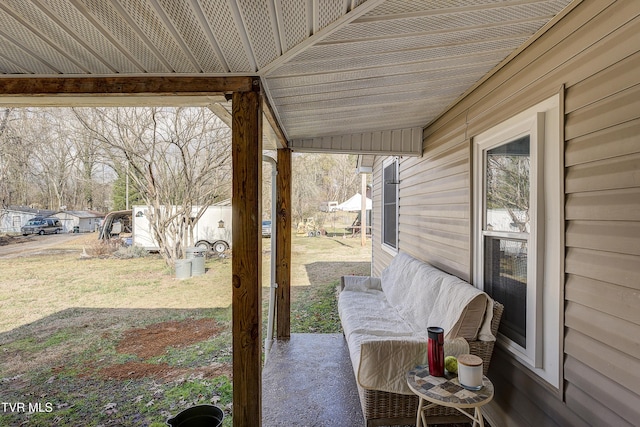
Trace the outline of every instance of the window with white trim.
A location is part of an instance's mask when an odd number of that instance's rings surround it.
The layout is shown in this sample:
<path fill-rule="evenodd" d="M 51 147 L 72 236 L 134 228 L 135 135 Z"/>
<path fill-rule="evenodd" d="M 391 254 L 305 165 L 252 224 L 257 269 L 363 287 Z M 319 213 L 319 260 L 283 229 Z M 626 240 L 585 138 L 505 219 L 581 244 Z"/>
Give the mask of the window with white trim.
<path fill-rule="evenodd" d="M 391 158 L 383 162 L 383 167 L 382 206 L 382 241 L 383 247 L 389 248 L 393 251 L 397 251 L 398 247 L 398 189 L 399 185 L 398 174 L 398 158 Z"/>
<path fill-rule="evenodd" d="M 555 96 L 475 137 L 474 142 L 474 162 L 475 250 L 474 275 L 476 285 L 505 306 L 497 341 L 526 366 L 555 387 L 559 387 L 561 357 L 559 348 L 561 301 L 560 285 L 561 281 L 562 187 L 559 98 Z"/>

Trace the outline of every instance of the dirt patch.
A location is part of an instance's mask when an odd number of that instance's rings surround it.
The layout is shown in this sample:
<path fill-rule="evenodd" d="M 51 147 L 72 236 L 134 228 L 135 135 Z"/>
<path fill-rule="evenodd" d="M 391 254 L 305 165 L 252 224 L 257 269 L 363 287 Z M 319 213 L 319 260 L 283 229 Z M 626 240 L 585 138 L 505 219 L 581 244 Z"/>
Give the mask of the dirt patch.
<path fill-rule="evenodd" d="M 143 362 L 126 362 L 128 363 L 114 365 L 104 368 L 99 371 L 99 375 L 105 379 L 124 380 L 151 377 L 162 380 L 169 381 L 182 377 L 190 376 L 204 378 L 215 378 L 224 375 L 232 378 L 232 368 L 231 364 L 220 364 L 212 366 L 191 369 L 179 368 L 165 364 L 155 364 Z"/>
<path fill-rule="evenodd" d="M 164 354 L 168 347 L 183 347 L 203 341 L 219 333 L 223 329 L 213 319 L 206 319 L 188 320 L 180 322 L 174 321 L 160 323 L 149 326 L 145 328 L 129 330 L 125 333 L 124 337 L 118 344 L 116 349 L 119 353 L 128 354 L 134 354 L 144 359 Z"/>
<path fill-rule="evenodd" d="M 134 354 L 142 359 L 146 359 L 164 354 L 168 347 L 183 347 L 206 340 L 220 333 L 222 329 L 213 319 L 200 319 L 180 321 L 171 321 L 154 324 L 144 328 L 128 330 L 115 349 L 121 354 Z M 105 379 L 123 380 L 150 377 L 167 381 L 173 380 L 179 377 L 196 376 L 203 378 L 213 378 L 223 375 L 232 376 L 232 364 L 216 364 L 204 367 L 192 368 L 179 368 L 163 363 L 149 363 L 142 361 L 132 361 L 122 364 L 117 364 L 106 367 L 99 370 L 99 376 Z"/>

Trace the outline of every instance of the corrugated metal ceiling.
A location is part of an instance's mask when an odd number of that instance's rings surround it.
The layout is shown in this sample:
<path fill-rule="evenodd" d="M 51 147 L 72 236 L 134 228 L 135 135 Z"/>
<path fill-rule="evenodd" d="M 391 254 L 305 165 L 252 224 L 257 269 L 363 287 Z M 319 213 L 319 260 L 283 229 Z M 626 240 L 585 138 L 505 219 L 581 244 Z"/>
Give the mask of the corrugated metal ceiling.
<path fill-rule="evenodd" d="M 68 75 L 156 74 L 213 75 L 258 75 L 287 137 L 291 142 L 313 138 L 425 126 L 499 63 L 516 50 L 566 6 L 569 0 L 182 0 L 1 0 L 0 5 L 0 72 L 5 76 L 23 74 L 55 76 Z"/>

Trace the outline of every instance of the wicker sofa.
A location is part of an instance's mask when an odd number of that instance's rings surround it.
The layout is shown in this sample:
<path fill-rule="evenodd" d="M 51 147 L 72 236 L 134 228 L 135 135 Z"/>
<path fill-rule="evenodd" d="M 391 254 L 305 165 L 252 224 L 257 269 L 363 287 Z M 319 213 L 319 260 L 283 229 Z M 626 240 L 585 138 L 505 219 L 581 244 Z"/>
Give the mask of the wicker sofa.
<path fill-rule="evenodd" d="M 406 372 L 417 364 L 425 364 L 427 360 L 427 326 L 439 326 L 445 328 L 445 351 L 473 353 L 483 359 L 485 374 L 488 370 L 498 326 L 503 310 L 503 306 L 466 282 L 401 252 L 383 272 L 381 277 L 346 276 L 342 279 L 338 308 L 355 375 L 366 426 L 406 425 L 415 423 L 418 400 L 406 385 Z M 468 421 L 453 408 L 436 407 L 427 412 L 431 423 L 455 423 Z"/>

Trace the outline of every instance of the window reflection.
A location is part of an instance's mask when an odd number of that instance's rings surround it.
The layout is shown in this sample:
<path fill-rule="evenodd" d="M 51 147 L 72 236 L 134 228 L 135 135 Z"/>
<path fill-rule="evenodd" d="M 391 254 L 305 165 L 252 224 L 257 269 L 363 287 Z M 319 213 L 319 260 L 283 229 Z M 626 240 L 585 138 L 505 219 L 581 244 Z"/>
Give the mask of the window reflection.
<path fill-rule="evenodd" d="M 530 199 L 530 148 L 529 135 L 487 151 L 486 164 L 486 230 L 491 231 L 520 232 L 530 233 L 529 203 Z"/>

